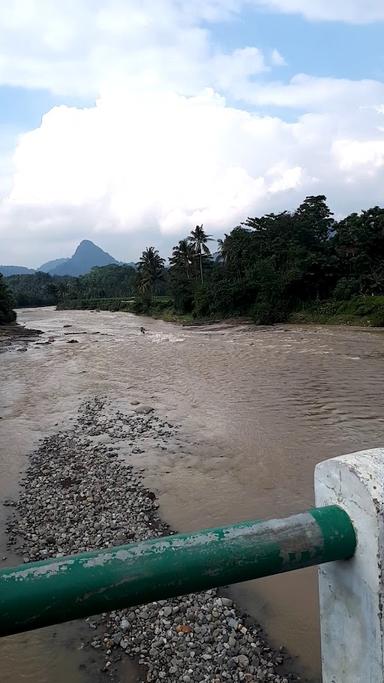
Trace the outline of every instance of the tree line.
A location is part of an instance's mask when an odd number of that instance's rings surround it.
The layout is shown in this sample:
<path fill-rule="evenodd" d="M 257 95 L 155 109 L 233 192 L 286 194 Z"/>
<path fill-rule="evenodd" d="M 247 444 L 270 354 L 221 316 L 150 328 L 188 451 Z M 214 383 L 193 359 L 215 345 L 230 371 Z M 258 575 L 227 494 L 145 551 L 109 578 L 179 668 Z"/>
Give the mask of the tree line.
<path fill-rule="evenodd" d="M 217 242 L 217 248 L 212 249 L 213 240 L 202 225 L 197 226 L 174 246 L 167 262 L 152 245 L 144 250 L 135 268 L 127 265 L 114 265 L 93 268 L 89 274 L 79 277 L 54 277 L 41 273 L 6 278 L 17 306 L 56 304 L 61 302 L 82 301 L 86 308 L 88 300 L 135 298 L 134 311 L 151 312 L 160 297 L 168 296 L 175 313 L 191 315 L 196 318 L 250 315 L 260 324 L 286 321 L 292 312 L 326 301 L 348 301 L 358 296 L 380 295 L 384 293 L 384 209 L 377 206 L 336 221 L 323 195 L 307 196 L 296 210 L 248 218 Z"/>
<path fill-rule="evenodd" d="M 268 214 L 261 217 L 249 218 L 219 240 L 217 253 L 212 255 L 208 245 L 212 238 L 199 225 L 175 246 L 169 259 L 169 269 L 165 268 L 164 261 L 152 247 L 144 252 L 139 265 L 139 275 L 147 292 L 144 308 L 154 291 L 157 283 L 166 280 L 176 313 L 190 313 L 197 318 L 214 316 L 251 315 L 256 323 L 265 324 L 285 321 L 293 311 L 326 300 L 349 300 L 357 296 L 384 294 L 384 209 L 376 206 L 360 213 L 353 213 L 339 221 L 335 220 L 323 195 L 307 197 L 295 211 Z"/>
<path fill-rule="evenodd" d="M 67 276 L 55 276 L 42 272 L 37 272 L 33 274 L 8 276 L 5 280 L 15 307 L 45 306 L 55 305 L 64 300 L 73 300 L 95 298 L 117 298 L 129 296 L 133 296 L 135 292 L 136 271 L 133 267 L 126 265 L 110 265 L 102 267 L 95 267 L 87 274 L 79 277 Z"/>
<path fill-rule="evenodd" d="M 16 315 L 13 310 L 14 302 L 8 287 L 2 274 L 0 274 L 0 325 L 10 323 L 16 319 Z"/>

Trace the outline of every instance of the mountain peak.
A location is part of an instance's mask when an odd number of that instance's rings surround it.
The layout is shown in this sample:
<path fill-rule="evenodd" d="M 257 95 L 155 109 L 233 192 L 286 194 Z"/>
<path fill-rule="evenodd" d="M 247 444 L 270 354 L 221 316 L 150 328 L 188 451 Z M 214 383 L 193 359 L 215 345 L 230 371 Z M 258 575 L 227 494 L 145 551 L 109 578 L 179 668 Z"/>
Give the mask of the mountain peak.
<path fill-rule="evenodd" d="M 113 258 L 94 243 L 90 240 L 84 238 L 79 244 L 76 249 L 72 258 L 78 254 L 85 253 L 91 253 L 91 252 L 99 254 L 107 254 L 112 260 Z"/>
<path fill-rule="evenodd" d="M 87 239 L 83 239 L 79 244 L 76 250 L 76 251 L 83 247 L 91 246 L 92 247 L 99 249 L 99 247 L 97 247 L 93 241 Z"/>
<path fill-rule="evenodd" d="M 74 277 L 88 273 L 94 267 L 100 267 L 108 265 L 120 265 L 121 263 L 89 239 L 83 239 L 78 245 L 72 257 L 60 258 L 55 259 L 42 264 L 36 271 L 22 266 L 12 266 L 0 265 L 0 273 L 6 276 L 17 274 L 32 274 L 36 272 L 43 272 L 51 275 L 62 276 L 68 275 Z M 127 265 L 135 266 L 134 262 Z"/>
<path fill-rule="evenodd" d="M 90 240 L 84 239 L 78 245 L 72 257 L 67 259 L 49 271 L 51 275 L 65 275 L 78 276 L 88 273 L 94 266 L 103 266 L 113 264 L 118 264 L 118 261 L 109 254 L 104 251 Z"/>

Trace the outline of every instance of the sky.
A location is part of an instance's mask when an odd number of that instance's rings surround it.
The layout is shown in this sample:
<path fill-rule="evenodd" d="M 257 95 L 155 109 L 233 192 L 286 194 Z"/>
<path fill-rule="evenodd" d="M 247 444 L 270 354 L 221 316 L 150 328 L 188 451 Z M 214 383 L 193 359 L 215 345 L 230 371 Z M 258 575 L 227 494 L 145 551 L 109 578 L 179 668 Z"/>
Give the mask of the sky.
<path fill-rule="evenodd" d="M 219 238 L 249 216 L 295 208 L 309 194 L 325 194 L 336 218 L 382 203 L 384 184 L 384 0 L 65 0 L 0 0 L 0 263 L 35 267 L 52 258 L 70 256 L 81 239 L 91 239 L 121 261 L 136 261 L 144 247 L 153 245 L 164 255 L 197 224 L 203 224 L 207 232 Z"/>

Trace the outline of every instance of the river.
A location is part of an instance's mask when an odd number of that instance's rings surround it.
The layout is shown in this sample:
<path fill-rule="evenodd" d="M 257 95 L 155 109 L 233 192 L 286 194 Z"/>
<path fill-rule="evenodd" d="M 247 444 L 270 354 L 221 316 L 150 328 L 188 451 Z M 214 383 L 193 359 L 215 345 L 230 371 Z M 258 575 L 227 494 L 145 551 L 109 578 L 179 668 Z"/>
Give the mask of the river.
<path fill-rule="evenodd" d="M 117 402 L 139 400 L 155 407 L 159 414 L 180 425 L 179 436 L 167 451 L 137 455 L 135 464 L 144 469 L 145 483 L 158 493 L 162 515 L 174 528 L 184 531 L 260 517 L 283 516 L 309 508 L 313 503 L 313 472 L 317 461 L 365 448 L 384 446 L 383 332 L 345 327 L 303 327 L 284 325 L 264 329 L 244 324 L 185 327 L 124 313 L 77 311 L 59 311 L 49 308 L 18 311 L 19 322 L 43 330 L 44 335 L 31 343 L 23 354 L 15 348 L 0 355 L 0 498 L 17 495 L 17 482 L 27 463 L 26 455 L 43 435 L 50 434 L 70 423 L 81 400 L 100 393 Z M 315 570 L 305 570 L 235 586 L 231 589 L 238 602 L 263 625 L 273 644 L 287 646 L 297 665 L 311 681 L 320 681 L 318 608 Z M 80 639 L 87 636 L 83 626 L 66 625 L 0 641 L 2 681 L 54 683 L 96 681 L 97 664 L 81 649 Z M 5 550 L 4 525 L 8 508 L 1 508 L 0 567 L 21 561 Z M 128 682 L 136 680 L 136 668 L 127 663 L 120 680 Z M 41 345 L 50 335 L 56 339 L 51 344 Z M 67 344 L 69 339 L 77 339 L 77 344 Z M 140 325 L 148 331 L 141 335 Z"/>

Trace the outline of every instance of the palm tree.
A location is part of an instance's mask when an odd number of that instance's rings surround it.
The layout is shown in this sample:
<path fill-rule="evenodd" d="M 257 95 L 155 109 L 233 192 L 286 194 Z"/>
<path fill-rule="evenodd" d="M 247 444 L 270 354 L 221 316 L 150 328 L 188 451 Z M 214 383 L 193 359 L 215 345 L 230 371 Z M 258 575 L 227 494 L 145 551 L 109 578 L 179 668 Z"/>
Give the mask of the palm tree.
<path fill-rule="evenodd" d="M 195 257 L 199 257 L 200 271 L 201 283 L 203 283 L 203 256 L 210 256 L 210 251 L 206 243 L 212 239 L 211 236 L 206 234 L 203 228 L 203 225 L 199 226 L 196 226 L 194 230 L 192 230 L 190 235 L 187 239 L 191 244 Z"/>
<path fill-rule="evenodd" d="M 173 247 L 172 255 L 169 260 L 172 268 L 179 269 L 185 272 L 187 279 L 190 280 L 191 278 L 191 267 L 193 263 L 193 259 L 195 254 L 193 248 L 188 239 L 180 240 L 177 246 Z"/>
<path fill-rule="evenodd" d="M 138 288 L 143 295 L 147 295 L 150 300 L 152 299 L 154 288 L 157 282 L 163 278 L 165 259 L 161 258 L 158 251 L 153 247 L 148 247 L 143 251 L 139 261 L 136 265 L 139 275 Z"/>
<path fill-rule="evenodd" d="M 224 238 L 224 239 L 219 238 L 217 241 L 218 245 L 218 251 L 220 258 L 224 263 L 228 260 L 229 252 L 228 243 L 230 239 L 229 235 L 225 233 Z"/>

